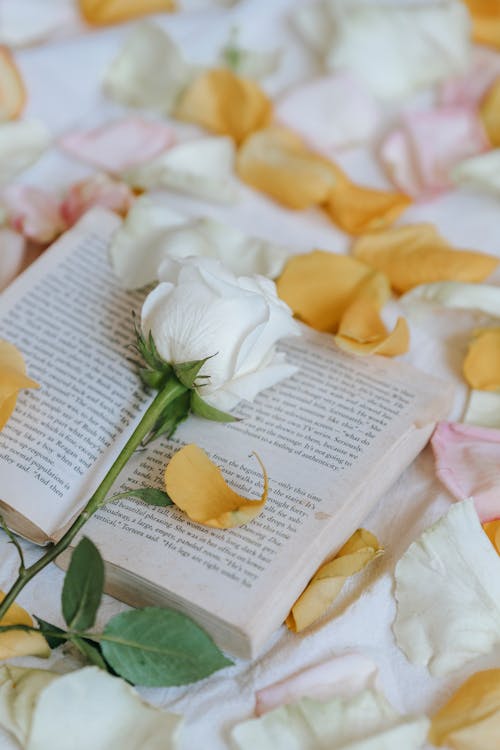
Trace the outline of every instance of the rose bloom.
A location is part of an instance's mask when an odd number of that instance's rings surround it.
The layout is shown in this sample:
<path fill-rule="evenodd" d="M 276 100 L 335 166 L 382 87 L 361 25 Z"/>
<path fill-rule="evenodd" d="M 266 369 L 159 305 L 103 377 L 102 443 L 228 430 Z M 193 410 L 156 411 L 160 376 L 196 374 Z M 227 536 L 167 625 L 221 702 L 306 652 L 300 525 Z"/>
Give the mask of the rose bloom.
<path fill-rule="evenodd" d="M 182 261 L 166 259 L 159 268 L 160 284 L 146 297 L 142 312 L 142 326 L 146 339 L 151 331 L 159 355 L 169 364 L 178 364 L 210 357 L 200 370 L 200 375 L 208 377 L 198 389 L 200 396 L 214 407 L 229 411 L 242 399 L 251 400 L 262 390 L 293 374 L 297 368 L 287 363 L 283 354 L 275 352 L 278 339 L 301 334 L 289 307 L 277 297 L 275 283 L 261 276 L 238 277 L 226 269 L 216 259 L 200 258 L 189 258 Z"/>

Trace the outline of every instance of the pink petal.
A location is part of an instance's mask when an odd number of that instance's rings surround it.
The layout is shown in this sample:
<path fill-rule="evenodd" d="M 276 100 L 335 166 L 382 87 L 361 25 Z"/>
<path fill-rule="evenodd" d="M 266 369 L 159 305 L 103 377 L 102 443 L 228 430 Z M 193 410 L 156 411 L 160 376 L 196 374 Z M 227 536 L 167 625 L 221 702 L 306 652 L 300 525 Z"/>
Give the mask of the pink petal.
<path fill-rule="evenodd" d="M 494 51 L 484 47 L 477 47 L 474 51 L 472 63 L 469 69 L 464 75 L 450 79 L 443 84 L 439 93 L 440 104 L 444 105 L 466 107 L 477 107 L 481 100 L 500 73 L 500 55 Z"/>
<path fill-rule="evenodd" d="M 9 229 L 4 228 L 0 230 L 0 291 L 2 291 L 15 277 L 22 269 L 25 256 L 25 240 L 23 236 Z"/>
<path fill-rule="evenodd" d="M 172 145 L 175 139 L 174 131 L 166 125 L 158 121 L 146 120 L 139 117 L 128 117 L 88 131 L 76 131 L 65 135 L 59 141 L 59 145 L 66 151 L 81 160 L 92 164 L 107 171 L 117 173 L 141 163 L 148 161 Z"/>
<path fill-rule="evenodd" d="M 463 500 L 472 497 L 479 517 L 482 523 L 500 518 L 500 430 L 486 428 L 463 424 L 442 422 L 438 424 L 431 442 L 434 453 L 437 473 L 440 480 L 457 500 Z"/>
<path fill-rule="evenodd" d="M 438 193 L 451 187 L 452 183 L 449 177 L 451 169 L 463 159 L 488 149 L 487 139 L 477 114 L 473 109 L 462 107 L 444 107 L 436 110 L 408 113 L 403 116 L 401 125 L 387 136 L 382 144 L 380 152 L 381 160 L 389 176 L 400 190 L 414 197 L 423 197 Z"/>
<path fill-rule="evenodd" d="M 134 200 L 134 195 L 130 188 L 125 183 L 115 180 L 104 174 L 97 174 L 72 186 L 69 190 L 60 207 L 60 213 L 69 226 L 73 225 L 82 215 L 92 207 L 99 206 L 106 208 L 122 215 L 126 215 Z"/>
<path fill-rule="evenodd" d="M 374 684 L 377 677 L 377 666 L 373 661 L 359 654 L 346 654 L 326 661 L 293 674 L 289 677 L 257 691 L 255 714 L 259 716 L 281 705 L 292 703 L 302 697 L 308 697 L 323 700 L 337 696 L 349 697 Z"/>
<path fill-rule="evenodd" d="M 65 224 L 60 213 L 58 201 L 51 195 L 43 190 L 32 186 L 20 184 L 13 184 L 6 188 L 0 196 L 0 201 L 6 209 L 10 226 L 30 240 L 40 244 L 48 244 L 65 229 Z"/>
<path fill-rule="evenodd" d="M 364 142 L 374 134 L 379 122 L 379 112 L 374 99 L 365 87 L 350 73 L 345 72 L 320 78 L 295 88 L 280 98 L 275 107 L 275 116 L 280 123 L 300 133 L 309 144 L 316 149 L 328 151 L 337 148 L 342 148 Z"/>

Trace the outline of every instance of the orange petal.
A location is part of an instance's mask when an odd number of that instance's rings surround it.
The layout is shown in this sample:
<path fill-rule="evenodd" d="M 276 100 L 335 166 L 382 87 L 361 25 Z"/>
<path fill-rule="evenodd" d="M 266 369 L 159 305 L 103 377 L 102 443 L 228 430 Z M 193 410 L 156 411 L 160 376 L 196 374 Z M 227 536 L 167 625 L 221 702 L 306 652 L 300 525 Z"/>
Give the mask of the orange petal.
<path fill-rule="evenodd" d="M 38 384 L 25 375 L 26 369 L 24 360 L 22 355 L 14 345 L 4 340 L 0 340 L 0 430 L 4 427 L 15 407 L 19 390 L 26 388 L 39 388 Z"/>
<path fill-rule="evenodd" d="M 0 122 L 17 118 L 21 114 L 26 102 L 26 90 L 20 73 L 8 48 L 0 46 Z"/>
<path fill-rule="evenodd" d="M 253 501 L 239 495 L 228 486 L 219 468 L 215 466 L 203 450 L 194 444 L 190 444 L 181 449 L 172 457 L 165 471 L 165 484 L 166 490 L 174 504 L 186 513 L 190 519 L 198 523 L 216 528 L 230 528 L 243 525 L 257 516 L 262 510 L 267 499 L 268 481 L 265 469 L 259 458 L 256 456 L 263 472 L 264 488 L 260 501 Z"/>
<path fill-rule="evenodd" d="M 104 25 L 122 22 L 141 16 L 153 13 L 168 12 L 176 9 L 176 5 L 175 0 L 79 0 L 80 11 L 87 22 L 94 25 Z"/>
<path fill-rule="evenodd" d="M 352 249 L 354 257 L 387 274 L 393 289 L 399 293 L 403 293 L 418 285 L 432 282 L 447 281 L 480 282 L 492 273 L 500 261 L 496 258 L 484 253 L 453 249 L 437 232 L 434 226 L 429 224 L 418 224 L 405 226 L 367 235 L 356 241 Z"/>
<path fill-rule="evenodd" d="M 493 147 L 500 147 L 500 78 L 498 78 L 485 96 L 480 106 L 480 116 L 481 120 L 490 142 Z"/>
<path fill-rule="evenodd" d="M 483 529 L 489 538 L 498 553 L 500 554 L 500 519 L 489 522 L 483 524 Z"/>
<path fill-rule="evenodd" d="M 0 633 L 0 660 L 29 655 L 33 656 L 48 657 L 50 653 L 50 649 L 45 639 L 40 633 L 13 630 L 8 632 Z M 14 603 L 8 609 L 5 615 L 0 621 L 0 626 L 17 625 L 22 625 L 33 626 L 33 621 L 29 614 L 20 606 Z M 0 601 L 4 600 L 5 594 L 0 591 Z"/>
<path fill-rule="evenodd" d="M 182 94 L 174 113 L 176 117 L 182 120 L 195 123 L 215 133 L 230 136 L 238 143 L 254 132 L 263 128 L 269 123 L 272 113 L 272 104 L 266 95 L 255 82 L 238 76 L 226 68 L 206 70 L 192 82 Z"/>
<path fill-rule="evenodd" d="M 472 37 L 475 42 L 500 48 L 500 0 L 464 0 L 469 9 L 472 19 Z"/>
<path fill-rule="evenodd" d="M 473 339 L 469 346 L 468 352 L 463 365 L 464 377 L 471 387 L 479 390 L 496 391 L 500 389 L 500 328 L 490 328 L 477 330 Z"/>

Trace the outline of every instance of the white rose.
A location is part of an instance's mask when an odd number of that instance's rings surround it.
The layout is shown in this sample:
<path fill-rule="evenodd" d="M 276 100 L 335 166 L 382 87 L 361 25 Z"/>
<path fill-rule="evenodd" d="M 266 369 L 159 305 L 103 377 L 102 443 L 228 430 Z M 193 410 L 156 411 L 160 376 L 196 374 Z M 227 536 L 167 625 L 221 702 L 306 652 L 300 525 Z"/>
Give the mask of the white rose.
<path fill-rule="evenodd" d="M 276 353 L 276 342 L 283 337 L 299 335 L 300 331 L 288 306 L 278 298 L 274 282 L 262 277 L 237 277 L 213 259 L 189 258 L 183 261 L 165 260 L 160 268 L 160 284 L 146 297 L 142 312 L 142 327 L 147 338 L 151 332 L 159 355 L 168 363 L 177 364 L 210 357 L 200 371 L 200 375 L 208 376 L 207 382 L 198 389 L 201 397 L 214 407 L 225 411 L 230 410 L 242 399 L 251 400 L 262 390 L 293 374 L 297 368 L 287 363 L 283 355 Z"/>

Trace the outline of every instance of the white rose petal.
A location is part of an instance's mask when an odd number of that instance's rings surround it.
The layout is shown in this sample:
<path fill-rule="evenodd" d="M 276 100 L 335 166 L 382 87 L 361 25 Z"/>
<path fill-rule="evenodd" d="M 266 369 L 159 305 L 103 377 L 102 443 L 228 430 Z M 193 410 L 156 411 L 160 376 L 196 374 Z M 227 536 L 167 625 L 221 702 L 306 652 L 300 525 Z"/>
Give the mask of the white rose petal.
<path fill-rule="evenodd" d="M 50 137 L 47 128 L 39 121 L 32 121 L 24 120 L 2 123 L 0 125 L 0 185 L 8 183 L 19 173 L 36 161 L 49 145 Z"/>
<path fill-rule="evenodd" d="M 500 392 L 491 392 L 476 390 L 471 390 L 466 412 L 463 421 L 467 424 L 471 424 L 483 427 L 495 429 L 500 429 Z"/>
<path fill-rule="evenodd" d="M 495 149 L 483 154 L 466 159 L 452 169 L 451 174 L 451 179 L 456 185 L 491 194 L 498 198 L 500 197 L 500 149 Z"/>
<path fill-rule="evenodd" d="M 362 0 L 320 0 L 319 4 L 304 4 L 295 15 L 296 26 L 306 41 L 322 58 L 326 70 L 346 69 L 354 72 L 367 83 L 374 94 L 383 98 L 404 96 L 417 89 L 426 87 L 444 80 L 452 75 L 464 72 L 469 62 L 470 48 L 470 19 L 465 5 L 455 0 L 434 0 L 402 6 L 399 0 L 388 0 L 376 4 Z"/>
<path fill-rule="evenodd" d="M 296 703 L 273 710 L 262 717 L 241 723 L 232 730 L 232 737 L 238 750 L 308 750 L 403 750 L 418 750 L 423 747 L 430 723 L 425 717 L 416 718 L 399 716 L 382 695 L 374 691 L 367 690 L 350 699 L 335 698 L 323 703 L 305 698 Z"/>
<path fill-rule="evenodd" d="M 0 670 L 0 725 L 14 736 L 23 747 L 25 747 L 31 729 L 33 712 L 42 690 L 60 676 L 47 670 L 28 669 L 11 666 L 2 666 Z"/>
<path fill-rule="evenodd" d="M 423 305 L 438 306 L 449 308 L 473 310 L 484 313 L 494 318 L 500 318 L 500 286 L 481 284 L 454 282 L 438 282 L 421 285 L 416 287 L 402 296 L 399 301 L 409 310 L 416 309 Z"/>
<path fill-rule="evenodd" d="M 251 400 L 261 390 L 291 374 L 293 369 L 276 356 L 275 348 L 278 339 L 299 334 L 299 329 L 287 305 L 278 298 L 274 283 L 264 278 L 237 277 L 212 258 L 189 258 L 181 262 L 166 258 L 160 269 L 160 285 L 146 298 L 142 313 L 142 325 L 146 336 L 152 333 L 158 351 L 164 360 L 174 364 L 210 357 L 199 372 L 210 379 L 199 390 L 202 397 L 217 408 L 232 409 L 240 399 Z"/>
<path fill-rule="evenodd" d="M 427 666 L 433 675 L 441 676 L 450 673 L 478 656 L 490 653 L 493 648 L 500 643 L 500 559 L 481 526 L 472 499 L 454 505 L 446 515 L 412 544 L 397 564 L 395 574 L 398 609 L 394 627 L 397 643 L 413 663 Z"/>
<path fill-rule="evenodd" d="M 149 22 L 142 22 L 137 26 L 108 70 L 104 82 L 105 91 L 112 97 L 123 104 L 147 108 L 166 113 L 171 110 L 181 92 L 195 74 L 196 69 L 184 61 L 180 51 L 167 34 L 158 26 Z"/>
<path fill-rule="evenodd" d="M 229 137 L 206 137 L 186 142 L 169 149 L 154 159 L 132 169 L 125 171 L 121 176 L 133 187 L 145 190 L 163 187 L 221 203 L 230 203 L 236 200 L 237 194 L 236 184 L 233 179 L 234 172 L 235 150 L 234 142 Z"/>

